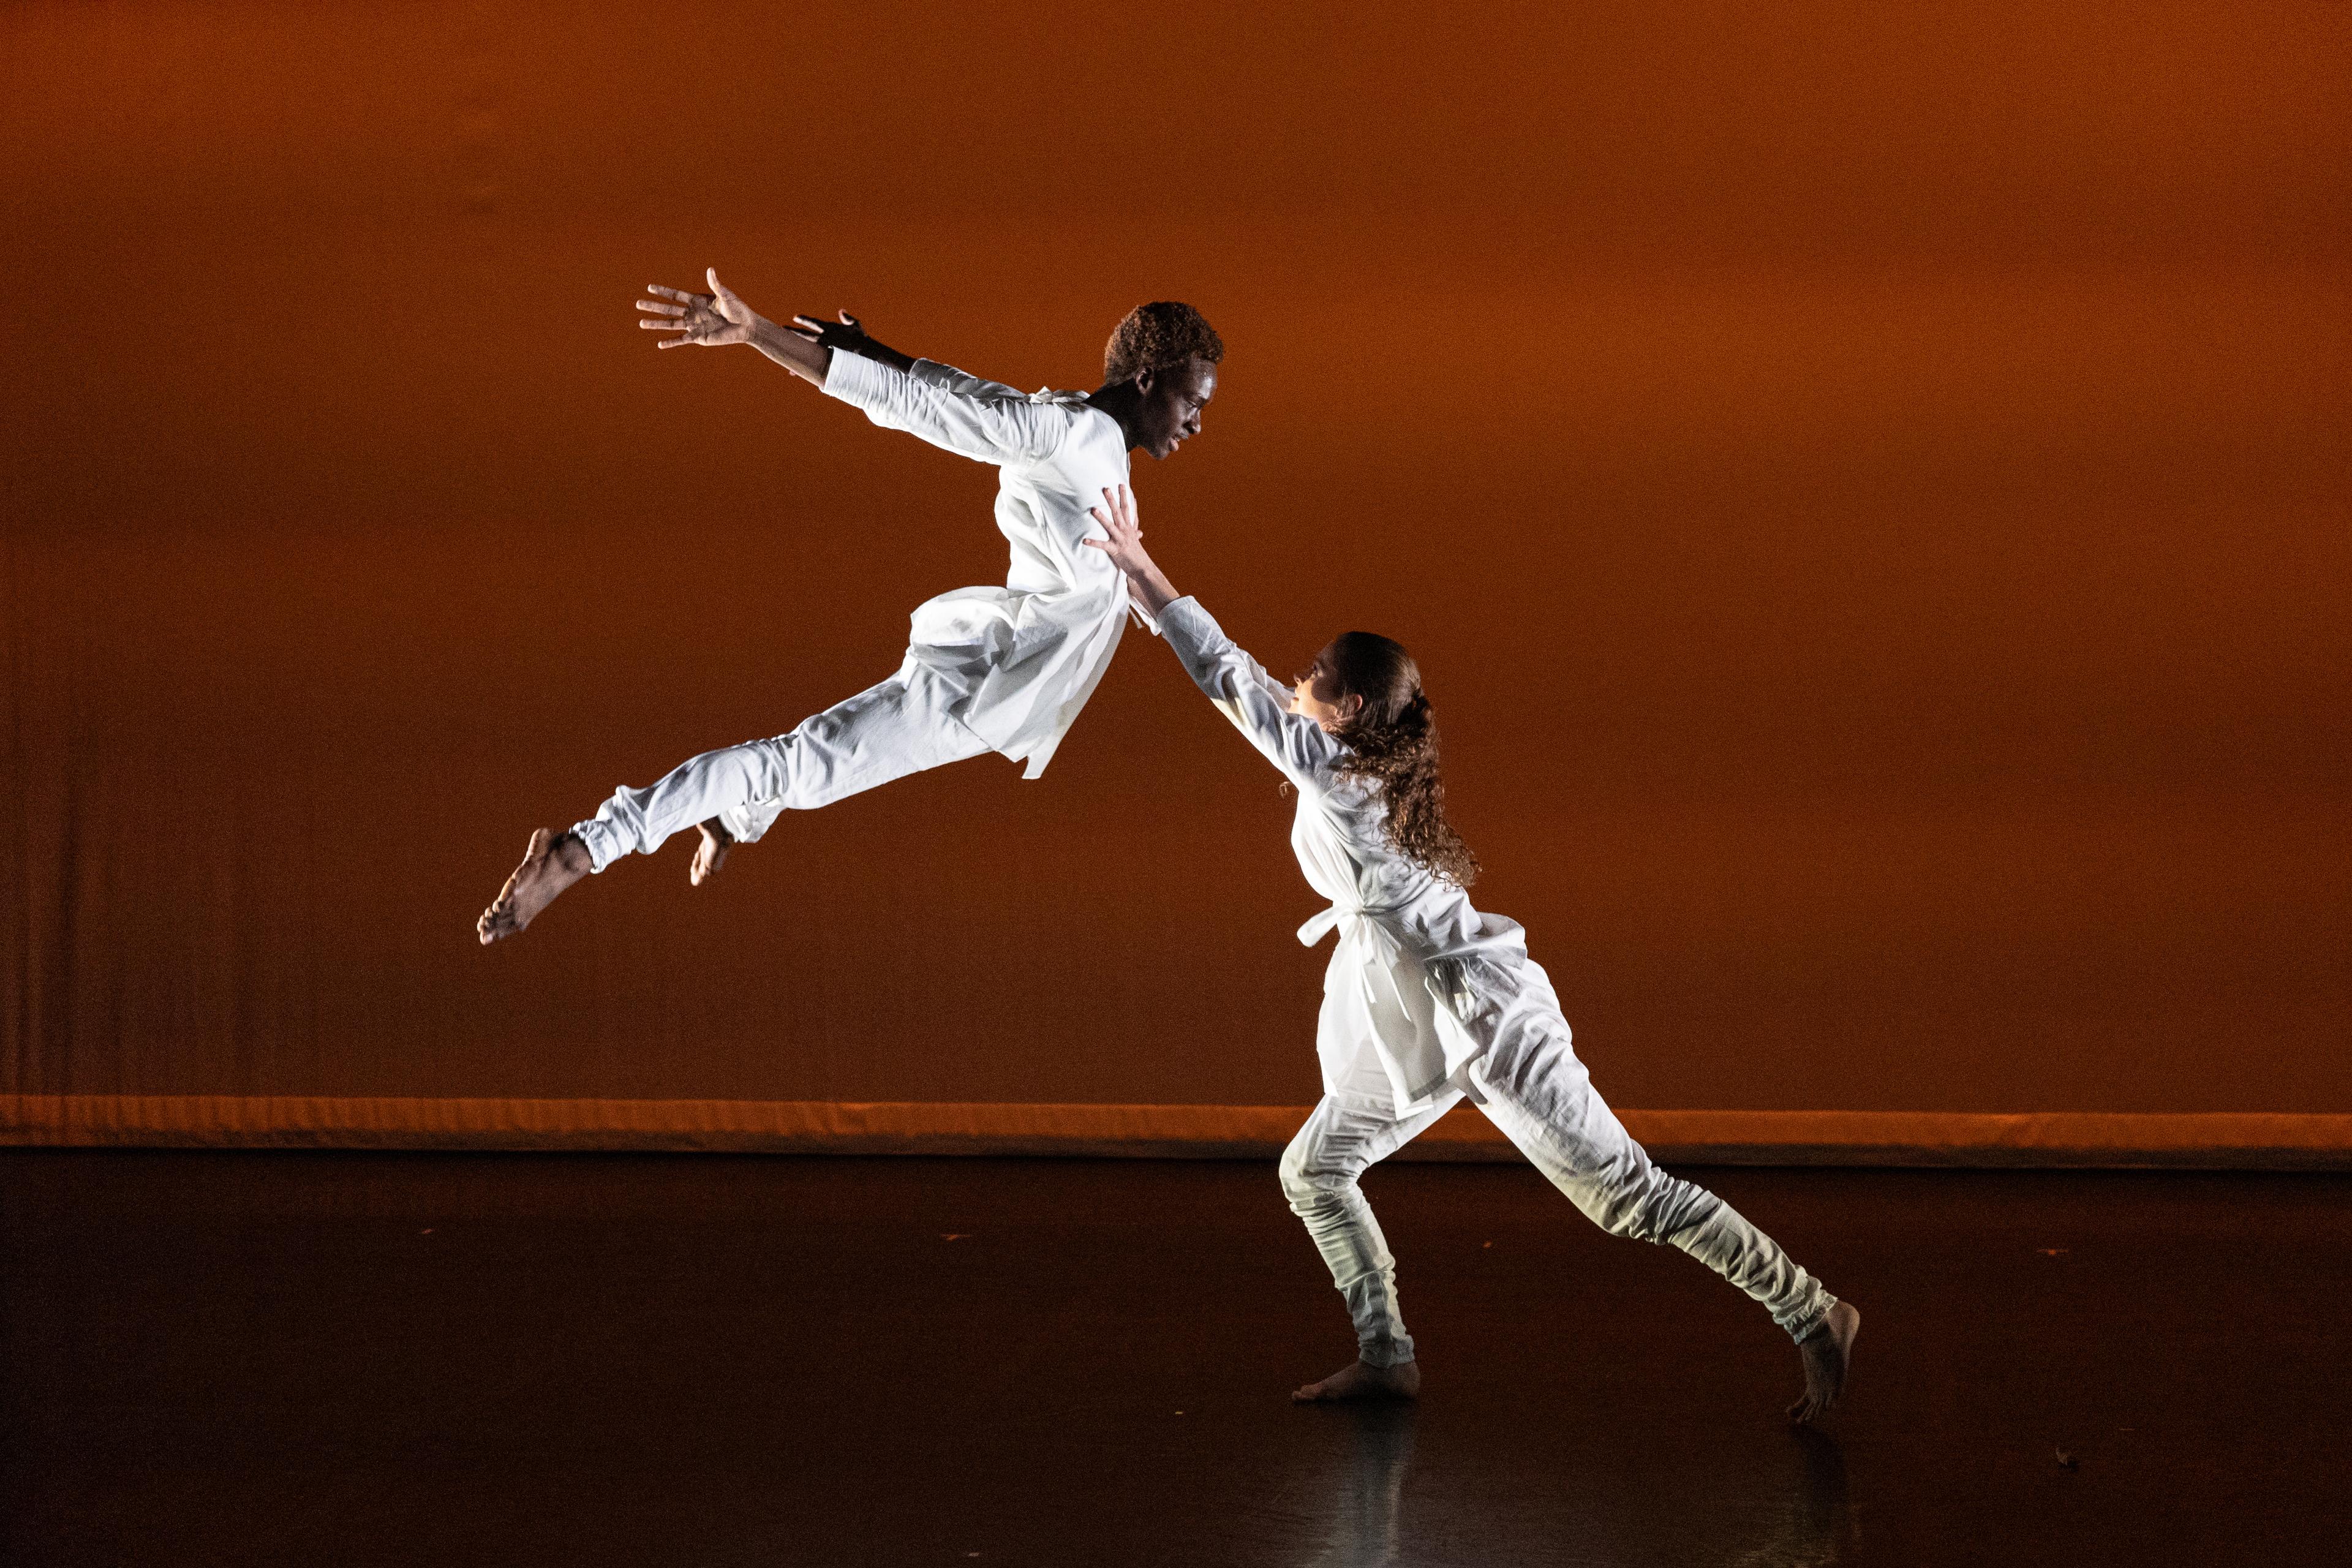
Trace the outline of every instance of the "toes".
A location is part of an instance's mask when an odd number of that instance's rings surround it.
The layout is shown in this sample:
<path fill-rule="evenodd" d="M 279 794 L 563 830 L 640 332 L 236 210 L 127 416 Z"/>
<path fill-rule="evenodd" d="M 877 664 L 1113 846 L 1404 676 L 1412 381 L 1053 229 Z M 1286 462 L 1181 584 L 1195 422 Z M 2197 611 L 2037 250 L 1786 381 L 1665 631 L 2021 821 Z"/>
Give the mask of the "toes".
<path fill-rule="evenodd" d="M 482 943 L 487 945 L 520 929 L 511 905 L 503 897 L 477 919 L 476 929 Z"/>

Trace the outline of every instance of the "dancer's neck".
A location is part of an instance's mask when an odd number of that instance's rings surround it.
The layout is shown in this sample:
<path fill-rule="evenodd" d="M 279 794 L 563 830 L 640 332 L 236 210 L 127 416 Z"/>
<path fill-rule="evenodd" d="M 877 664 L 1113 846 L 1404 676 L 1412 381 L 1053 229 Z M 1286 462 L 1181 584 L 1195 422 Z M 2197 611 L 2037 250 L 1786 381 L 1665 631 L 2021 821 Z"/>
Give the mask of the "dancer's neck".
<path fill-rule="evenodd" d="M 1108 415 L 1119 425 L 1127 449 L 1133 450 L 1144 446 L 1145 440 L 1139 433 L 1136 422 L 1141 407 L 1142 394 L 1135 383 L 1129 381 L 1102 386 L 1088 395 L 1086 401 L 1089 405 Z"/>

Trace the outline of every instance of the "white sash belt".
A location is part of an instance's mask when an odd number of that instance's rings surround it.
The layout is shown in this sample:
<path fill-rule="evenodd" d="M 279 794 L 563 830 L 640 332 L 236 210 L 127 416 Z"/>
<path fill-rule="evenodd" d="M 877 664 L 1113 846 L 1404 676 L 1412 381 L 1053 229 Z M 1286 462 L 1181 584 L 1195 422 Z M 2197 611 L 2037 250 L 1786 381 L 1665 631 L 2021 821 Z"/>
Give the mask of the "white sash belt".
<path fill-rule="evenodd" d="M 1353 922 L 1367 923 L 1394 940 L 1381 917 L 1396 914 L 1402 906 L 1344 906 L 1336 903 L 1305 921 L 1296 933 L 1301 943 L 1311 947 L 1334 930 L 1347 924 L 1349 929 L 1342 931 L 1343 939 L 1357 932 Z"/>

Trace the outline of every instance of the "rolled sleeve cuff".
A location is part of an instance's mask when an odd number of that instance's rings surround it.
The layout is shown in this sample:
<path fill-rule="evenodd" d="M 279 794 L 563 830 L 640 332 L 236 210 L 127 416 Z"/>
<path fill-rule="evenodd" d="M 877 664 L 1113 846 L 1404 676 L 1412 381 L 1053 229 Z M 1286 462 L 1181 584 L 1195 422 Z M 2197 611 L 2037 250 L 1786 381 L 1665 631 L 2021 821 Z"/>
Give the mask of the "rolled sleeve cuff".
<path fill-rule="evenodd" d="M 1199 671 L 1213 665 L 1226 639 L 1217 623 L 1197 600 L 1188 595 L 1171 602 L 1158 613 L 1159 633 L 1189 669 Z"/>
<path fill-rule="evenodd" d="M 877 362 L 837 348 L 833 351 L 822 390 L 828 395 L 869 411 L 888 395 L 892 378 L 902 374 Z"/>

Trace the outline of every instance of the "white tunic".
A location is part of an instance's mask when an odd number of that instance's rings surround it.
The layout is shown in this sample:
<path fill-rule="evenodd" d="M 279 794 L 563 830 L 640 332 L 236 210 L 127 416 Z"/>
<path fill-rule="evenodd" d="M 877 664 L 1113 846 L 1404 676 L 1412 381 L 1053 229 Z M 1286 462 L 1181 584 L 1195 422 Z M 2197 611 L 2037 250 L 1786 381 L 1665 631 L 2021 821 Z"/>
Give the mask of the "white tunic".
<path fill-rule="evenodd" d="M 1161 611 L 1159 629 L 1201 689 L 1296 787 L 1299 797 L 1290 840 L 1308 884 L 1332 904 L 1301 927 L 1298 938 L 1310 946 L 1336 928 L 1340 937 L 1327 971 L 1317 1047 L 1327 1093 L 1339 1093 L 1366 1047 L 1378 1053 L 1402 1117 L 1456 1089 L 1481 1100 L 1465 1067 L 1517 1031 L 1544 1031 L 1566 1041 L 1567 1028 L 1547 975 L 1528 955 L 1522 929 L 1512 921 L 1478 912 L 1462 890 L 1388 846 L 1383 836 L 1387 811 L 1374 784 L 1336 772 L 1346 748 L 1312 720 L 1288 711 L 1292 692 L 1230 641 L 1197 601 L 1184 597 Z"/>
<path fill-rule="evenodd" d="M 1108 668 L 1131 606 L 1125 579 L 1104 553 L 1079 542 L 1103 533 L 1087 514 L 1106 488 L 1129 483 L 1128 446 L 1118 423 L 1075 393 L 1042 391 L 1033 395 L 925 360 L 907 373 L 844 351 L 834 352 L 823 390 L 862 409 L 873 422 L 1002 469 L 994 519 L 1012 548 L 1005 586 L 957 589 L 919 605 L 912 616 L 908 658 L 949 677 L 965 695 L 955 715 L 1003 755 L 1027 763 L 1024 777 L 1038 776 Z"/>

